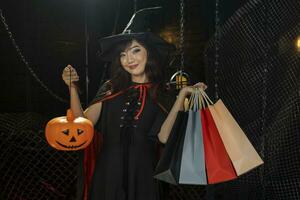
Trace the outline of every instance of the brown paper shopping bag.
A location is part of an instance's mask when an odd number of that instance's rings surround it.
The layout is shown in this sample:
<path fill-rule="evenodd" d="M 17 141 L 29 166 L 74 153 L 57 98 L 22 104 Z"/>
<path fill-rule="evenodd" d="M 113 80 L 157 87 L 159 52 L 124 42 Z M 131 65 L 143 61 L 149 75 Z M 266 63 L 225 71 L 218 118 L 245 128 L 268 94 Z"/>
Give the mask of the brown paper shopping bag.
<path fill-rule="evenodd" d="M 205 100 L 209 105 L 208 107 L 216 125 L 218 130 L 227 152 L 232 162 L 236 172 L 238 176 L 245 173 L 254 168 L 264 163 L 263 161 L 245 134 L 231 114 L 224 104 L 220 98 L 214 105 L 207 95 L 202 89 L 201 94 Z"/>

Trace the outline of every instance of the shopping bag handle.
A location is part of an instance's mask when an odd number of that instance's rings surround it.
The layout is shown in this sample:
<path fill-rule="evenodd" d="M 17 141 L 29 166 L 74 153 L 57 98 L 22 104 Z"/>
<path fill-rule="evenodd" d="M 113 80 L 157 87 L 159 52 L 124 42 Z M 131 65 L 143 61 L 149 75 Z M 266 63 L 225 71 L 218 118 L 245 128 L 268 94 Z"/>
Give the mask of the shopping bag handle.
<path fill-rule="evenodd" d="M 194 92 L 192 93 L 191 94 L 188 100 L 188 108 L 184 111 L 191 110 L 193 108 L 194 104 L 195 93 Z"/>
<path fill-rule="evenodd" d="M 203 106 L 200 100 L 200 96 L 201 96 L 199 91 L 196 87 L 196 89 L 191 95 L 188 101 L 188 110 L 197 111 L 200 109 L 202 109 Z"/>
<path fill-rule="evenodd" d="M 201 95 L 204 99 L 207 105 L 207 106 L 215 104 L 212 102 L 212 101 L 205 92 L 202 88 L 198 88 L 199 92 L 200 90 Z"/>
<path fill-rule="evenodd" d="M 198 92 L 198 100 L 200 104 L 200 110 L 203 108 L 205 108 L 205 103 L 203 99 L 203 96 L 200 90 L 200 88 L 197 88 Z"/>
<path fill-rule="evenodd" d="M 194 112 L 198 111 L 200 109 L 201 105 L 201 103 L 199 101 L 199 91 L 195 90 L 194 94 L 195 92 L 194 97 L 194 105 L 195 105 L 193 109 Z"/>
<path fill-rule="evenodd" d="M 191 95 L 188 100 L 188 108 L 187 110 L 191 110 L 196 111 L 200 110 L 205 107 L 205 105 L 209 106 L 214 104 L 213 102 L 202 88 L 198 88 L 198 86 L 192 94 L 191 92 Z M 186 109 L 184 110 L 186 111 Z"/>

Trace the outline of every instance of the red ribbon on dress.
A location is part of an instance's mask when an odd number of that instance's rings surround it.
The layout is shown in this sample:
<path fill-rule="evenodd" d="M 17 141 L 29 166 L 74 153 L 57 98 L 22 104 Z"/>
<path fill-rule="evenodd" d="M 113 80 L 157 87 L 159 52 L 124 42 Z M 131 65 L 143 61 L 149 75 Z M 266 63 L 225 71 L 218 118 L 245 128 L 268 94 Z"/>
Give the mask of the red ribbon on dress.
<path fill-rule="evenodd" d="M 144 108 L 147 95 L 147 89 L 152 87 L 154 85 L 151 83 L 145 83 L 147 84 L 141 83 L 143 84 L 134 85 L 127 88 L 114 94 L 112 94 L 102 99 L 101 101 L 103 101 L 111 99 L 119 95 L 124 93 L 130 89 L 132 88 L 137 89 L 139 89 L 140 94 L 139 95 L 139 99 L 137 100 L 141 101 L 141 107 L 139 111 L 135 117 L 133 118 L 137 120 L 141 114 Z"/>
<path fill-rule="evenodd" d="M 147 95 L 147 89 L 151 87 L 152 86 L 149 82 L 149 84 L 141 84 L 134 86 L 135 89 L 139 89 L 140 92 L 139 99 L 137 100 L 141 101 L 141 106 L 139 111 L 134 118 L 135 119 L 137 120 L 141 114 L 144 108 Z"/>

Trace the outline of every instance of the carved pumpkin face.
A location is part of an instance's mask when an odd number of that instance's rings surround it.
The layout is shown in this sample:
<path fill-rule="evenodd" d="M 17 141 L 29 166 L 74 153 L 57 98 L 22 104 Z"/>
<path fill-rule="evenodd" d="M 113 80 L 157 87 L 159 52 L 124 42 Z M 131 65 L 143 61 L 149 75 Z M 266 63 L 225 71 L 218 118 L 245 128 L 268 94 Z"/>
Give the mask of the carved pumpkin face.
<path fill-rule="evenodd" d="M 79 117 L 75 119 L 71 110 L 69 109 L 67 112 L 67 116 L 59 117 L 53 119 L 48 122 L 46 128 L 45 132 L 46 138 L 49 144 L 53 147 L 59 150 L 72 151 L 83 149 L 89 145 L 92 140 L 94 133 L 93 125 L 92 122 L 85 118 Z"/>

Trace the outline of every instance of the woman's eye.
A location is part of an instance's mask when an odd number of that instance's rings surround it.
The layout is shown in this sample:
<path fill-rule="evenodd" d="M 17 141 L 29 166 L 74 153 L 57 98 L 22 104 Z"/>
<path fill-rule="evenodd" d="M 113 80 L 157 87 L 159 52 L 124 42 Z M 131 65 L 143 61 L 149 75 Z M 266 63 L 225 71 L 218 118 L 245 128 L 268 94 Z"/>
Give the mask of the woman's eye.
<path fill-rule="evenodd" d="M 120 57 L 124 57 L 125 55 L 126 54 L 122 53 L 121 52 Z"/>
<path fill-rule="evenodd" d="M 137 49 L 133 49 L 133 53 L 136 53 L 140 52 L 140 49 L 136 48 Z"/>

